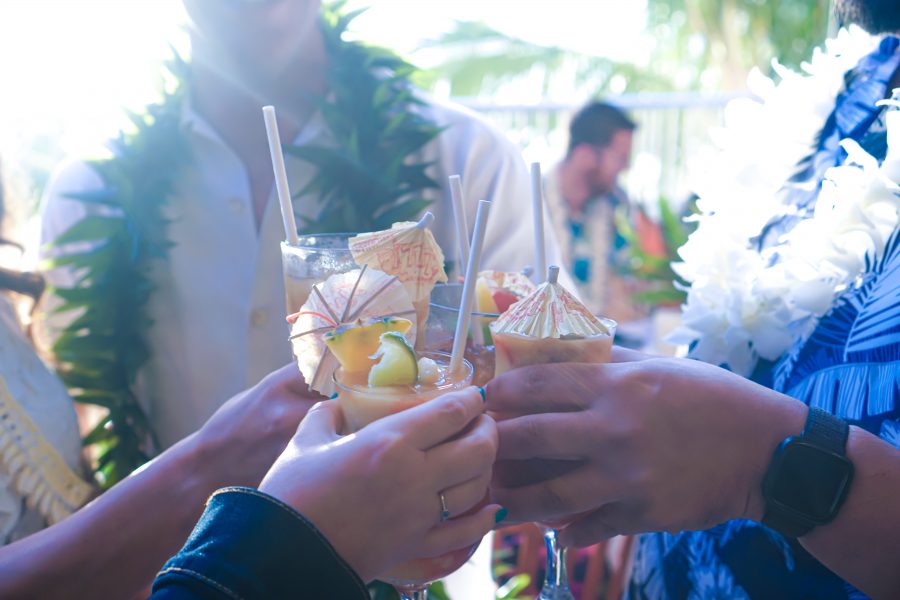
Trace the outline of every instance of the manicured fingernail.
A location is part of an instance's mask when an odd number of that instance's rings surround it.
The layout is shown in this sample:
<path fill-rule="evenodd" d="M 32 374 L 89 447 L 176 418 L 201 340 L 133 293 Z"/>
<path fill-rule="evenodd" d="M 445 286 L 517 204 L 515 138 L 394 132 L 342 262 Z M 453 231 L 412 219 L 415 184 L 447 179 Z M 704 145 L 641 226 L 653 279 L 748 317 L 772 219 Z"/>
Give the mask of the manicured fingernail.
<path fill-rule="evenodd" d="M 333 399 L 331 400 L 338 398 L 339 394 L 337 393 L 335 393 L 331 395 L 329 399 Z"/>
<path fill-rule="evenodd" d="M 495 513 L 495 524 L 498 524 L 504 520 L 505 520 L 508 515 L 508 511 L 506 508 L 502 508 Z"/>
<path fill-rule="evenodd" d="M 484 403 L 485 401 L 486 403 L 486 393 L 484 388 L 483 387 L 479 387 L 478 389 Z"/>

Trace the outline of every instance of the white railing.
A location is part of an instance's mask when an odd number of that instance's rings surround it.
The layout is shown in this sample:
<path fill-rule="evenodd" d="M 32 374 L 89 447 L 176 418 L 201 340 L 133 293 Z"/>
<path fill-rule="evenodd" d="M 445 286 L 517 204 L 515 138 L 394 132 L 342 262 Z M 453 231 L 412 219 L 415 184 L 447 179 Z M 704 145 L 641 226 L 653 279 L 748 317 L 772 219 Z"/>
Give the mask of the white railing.
<path fill-rule="evenodd" d="M 705 154 L 711 150 L 711 131 L 722 125 L 725 105 L 736 98 L 749 97 L 747 93 L 697 93 L 665 92 L 627 94 L 605 97 L 604 100 L 624 108 L 639 125 L 635 135 L 632 168 L 621 179 L 632 198 L 647 205 L 651 212 L 659 197 L 663 196 L 677 204 L 687 199 L 691 192 L 690 172 L 702 168 Z M 504 131 L 522 150 L 527 161 L 539 161 L 547 167 L 559 161 L 565 153 L 568 135 L 567 130 L 570 118 L 584 104 L 546 101 L 536 104 L 502 104 L 471 98 L 457 98 L 455 101 L 483 114 Z"/>

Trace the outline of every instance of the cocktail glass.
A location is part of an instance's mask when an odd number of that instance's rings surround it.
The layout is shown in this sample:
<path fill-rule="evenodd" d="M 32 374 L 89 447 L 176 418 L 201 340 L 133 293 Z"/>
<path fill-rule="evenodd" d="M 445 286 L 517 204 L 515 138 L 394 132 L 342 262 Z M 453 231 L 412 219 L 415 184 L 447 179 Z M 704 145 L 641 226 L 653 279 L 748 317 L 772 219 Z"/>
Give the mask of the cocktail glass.
<path fill-rule="evenodd" d="M 325 280 L 329 276 L 346 272 L 358 268 L 349 249 L 348 241 L 357 234 L 343 233 L 300 235 L 297 245 L 292 245 L 287 242 L 281 242 L 282 260 L 286 298 L 287 314 L 297 313 L 305 303 L 314 285 Z"/>
<path fill-rule="evenodd" d="M 496 376 L 517 368 L 539 364 L 571 362 L 580 363 L 605 363 L 610 361 L 612 344 L 617 324 L 613 320 L 602 317 L 598 317 L 609 333 L 577 338 L 539 338 L 510 333 L 493 332 L 493 339 L 495 347 Z M 563 527 L 568 522 L 542 523 L 547 551 L 547 564 L 545 580 L 538 600 L 575 600 L 569 588 L 566 560 L 566 549 L 557 543 L 557 534 L 554 527 Z"/>
<path fill-rule="evenodd" d="M 461 283 L 436 284 L 431 296 L 429 316 L 425 328 L 425 348 L 433 350 L 448 351 L 452 348 L 463 287 Z M 489 336 L 483 336 L 484 344 L 469 342 L 465 350 L 465 358 L 474 365 L 473 385 L 483 386 L 494 377 L 494 349 Z M 486 329 L 489 324 L 498 318 L 500 314 L 472 311 L 472 326 Z"/>
<path fill-rule="evenodd" d="M 451 374 L 449 369 L 450 355 L 442 352 L 425 351 L 419 355 L 435 360 L 440 373 L 437 383 L 400 386 L 370 387 L 362 374 L 354 377 L 344 373 L 340 368 L 334 373 L 334 380 L 338 389 L 338 398 L 349 432 L 355 432 L 368 424 L 386 416 L 414 407 L 449 392 L 466 388 L 472 383 L 473 367 L 468 361 L 463 360 L 463 367 L 458 374 Z M 459 549 L 440 556 L 412 560 L 391 570 L 380 578 L 395 587 L 403 600 L 425 600 L 430 583 L 448 575 L 461 567 L 477 549 L 478 543 L 471 547 Z"/>

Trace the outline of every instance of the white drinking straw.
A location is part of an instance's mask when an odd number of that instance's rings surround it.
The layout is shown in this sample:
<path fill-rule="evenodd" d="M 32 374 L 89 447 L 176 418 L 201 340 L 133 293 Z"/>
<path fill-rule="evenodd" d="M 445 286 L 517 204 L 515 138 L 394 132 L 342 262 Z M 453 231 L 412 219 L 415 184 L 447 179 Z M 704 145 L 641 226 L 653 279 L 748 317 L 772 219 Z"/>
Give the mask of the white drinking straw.
<path fill-rule="evenodd" d="M 453 345 L 450 366 L 450 373 L 456 373 L 461 368 L 469 327 L 480 261 L 491 202 L 482 199 L 478 205 L 474 230 L 472 246 L 467 265 Z"/>
<path fill-rule="evenodd" d="M 470 242 L 461 183 L 461 179 L 459 175 L 450 175 L 449 180 L 451 193 L 453 213 L 456 227 L 458 257 L 459 259 L 457 272 L 461 272 L 468 263 L 470 251 Z"/>
<path fill-rule="evenodd" d="M 275 180 L 276 188 L 280 203 L 285 231 L 286 240 L 292 245 L 297 246 L 299 242 L 289 187 L 277 124 L 274 106 L 264 106 L 263 110 Z"/>
<path fill-rule="evenodd" d="M 535 261 L 535 272 L 539 278 L 546 272 L 546 259 L 544 229 L 543 194 L 543 190 L 540 163 L 531 163 L 531 185 L 532 197 L 534 241 L 536 258 Z"/>

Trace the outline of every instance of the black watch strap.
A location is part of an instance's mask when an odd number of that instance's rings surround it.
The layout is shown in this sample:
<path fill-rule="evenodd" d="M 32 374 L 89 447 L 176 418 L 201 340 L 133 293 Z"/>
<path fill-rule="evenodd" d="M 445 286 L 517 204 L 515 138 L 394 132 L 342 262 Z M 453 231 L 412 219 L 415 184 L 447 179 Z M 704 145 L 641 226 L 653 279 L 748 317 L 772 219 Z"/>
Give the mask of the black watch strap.
<path fill-rule="evenodd" d="M 775 530 L 785 536 L 791 538 L 798 538 L 810 532 L 816 525 L 816 524 L 797 515 L 789 515 L 771 507 L 767 507 L 761 523 L 765 526 Z"/>
<path fill-rule="evenodd" d="M 823 410 L 810 407 L 804 429 L 800 437 L 805 440 L 833 453 L 844 455 L 849 434 L 849 425 L 844 421 Z"/>
<path fill-rule="evenodd" d="M 841 419 L 821 409 L 810 407 L 808 413 L 804 429 L 798 439 L 805 441 L 828 451 L 842 456 L 846 454 L 846 445 L 849 435 L 849 425 Z M 788 513 L 781 510 L 776 506 L 771 506 L 767 504 L 762 523 L 788 537 L 798 538 L 806 534 L 816 526 L 815 522 L 795 513 Z"/>

